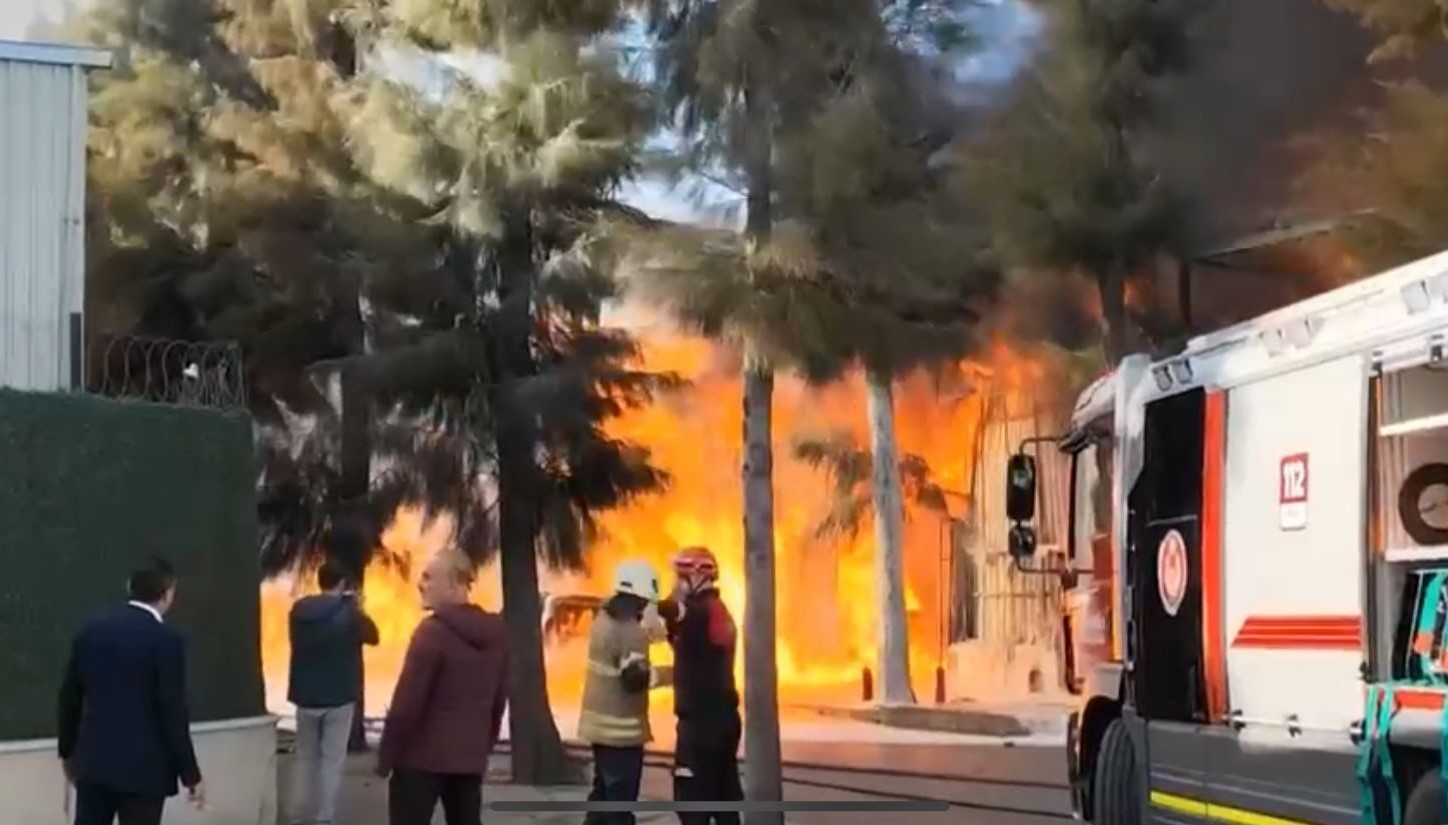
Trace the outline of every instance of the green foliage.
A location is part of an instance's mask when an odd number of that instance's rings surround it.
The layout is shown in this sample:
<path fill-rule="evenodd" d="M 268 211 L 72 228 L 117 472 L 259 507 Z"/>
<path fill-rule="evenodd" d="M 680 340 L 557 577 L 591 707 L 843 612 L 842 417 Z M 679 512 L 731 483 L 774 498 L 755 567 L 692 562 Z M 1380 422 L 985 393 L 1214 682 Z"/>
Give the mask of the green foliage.
<path fill-rule="evenodd" d="M 861 448 L 851 436 L 845 433 L 835 433 L 824 437 L 799 439 L 794 445 L 794 457 L 814 469 L 823 472 L 829 479 L 833 493 L 829 512 L 816 525 L 816 536 L 822 539 L 857 536 L 873 520 L 873 501 L 870 487 L 874 464 L 870 451 Z M 944 515 L 948 513 L 947 492 L 935 482 L 928 463 L 919 456 L 907 454 L 900 457 L 899 466 L 904 498 L 920 510 Z"/>
<path fill-rule="evenodd" d="M 431 51 L 474 50 L 492 51 L 545 30 L 570 37 L 586 37 L 610 31 L 619 25 L 626 5 L 618 0 L 346 0 L 346 13 L 354 29 L 366 28 L 383 39 L 409 42 Z"/>
<path fill-rule="evenodd" d="M 377 299 L 380 309 L 415 321 L 386 331 L 384 353 L 367 365 L 380 392 L 413 412 L 436 416 L 439 407 L 472 413 L 442 416 L 448 436 L 464 440 L 488 467 L 499 461 L 494 439 L 500 428 L 525 426 L 536 446 L 532 476 L 539 551 L 550 564 L 577 568 L 596 527 L 593 514 L 655 489 L 666 481 L 641 448 L 609 438 L 601 427 L 609 418 L 648 402 L 653 392 L 675 380 L 635 369 L 636 348 L 627 335 L 599 327 L 600 302 L 612 297 L 611 256 L 598 228 L 605 218 L 634 215 L 610 196 L 634 167 L 649 119 L 644 99 L 603 53 L 586 53 L 576 38 L 540 31 L 508 43 L 501 52 L 507 69 L 488 85 L 460 78 L 445 99 L 434 101 L 380 78 L 367 78 L 366 101 L 353 122 L 352 142 L 368 173 L 437 227 L 443 259 Z M 430 385 L 417 385 L 407 361 L 428 360 L 437 368 Z M 522 366 L 496 355 L 521 336 L 530 356 Z"/>
<path fill-rule="evenodd" d="M 455 515 L 461 544 L 480 561 L 493 551 L 494 507 L 486 492 L 496 458 L 487 438 L 503 408 L 542 423 L 547 556 L 575 566 L 592 523 L 587 508 L 612 506 L 663 481 L 636 447 L 605 439 L 601 423 L 669 380 L 627 367 L 633 344 L 597 325 L 599 303 L 609 295 L 608 261 L 591 228 L 601 214 L 629 214 L 608 196 L 631 171 L 648 118 L 642 93 L 619 77 L 609 56 L 579 40 L 617 24 L 615 4 L 348 0 L 103 0 L 83 24 L 90 40 L 124 48 L 129 59 L 99 81 L 92 113 L 92 249 L 90 278 L 94 332 L 127 332 L 186 339 L 229 338 L 243 343 L 262 458 L 263 562 L 270 573 L 313 561 L 348 490 L 341 473 L 344 420 L 326 386 L 342 372 L 360 377 L 376 414 L 369 428 L 375 474 L 363 508 L 376 528 L 404 501 Z M 419 43 L 435 48 L 480 48 L 499 52 L 507 69 L 496 83 L 459 82 L 442 102 L 365 70 L 383 50 L 411 50 Z M 489 362 L 505 330 L 500 249 L 518 243 L 521 224 L 535 318 L 525 326 L 538 352 L 539 369 L 510 381 Z M 506 381 L 510 398 L 505 405 L 491 394 Z"/>
<path fill-rule="evenodd" d="M 1192 208 L 1185 193 L 1173 190 L 1152 161 L 1151 142 L 1162 96 L 1190 60 L 1193 5 L 1185 0 L 1082 0 L 1053 7 L 1048 43 L 1032 70 L 1021 80 L 1009 105 L 981 143 L 965 146 L 964 182 L 989 209 L 997 254 L 1007 266 L 1083 272 L 1099 282 L 1113 343 L 1121 345 L 1125 320 L 1120 310 L 1124 280 L 1160 253 L 1174 251 L 1184 239 Z"/>
<path fill-rule="evenodd" d="M 74 632 L 97 611 L 123 602 L 125 580 L 132 567 L 152 554 L 163 554 L 175 564 L 179 575 L 178 599 L 171 620 L 188 639 L 188 685 L 194 722 L 252 718 L 265 713 L 260 665 L 258 588 L 262 577 L 254 553 L 258 525 L 252 505 L 252 460 L 248 427 L 243 416 L 69 395 L 19 393 L 0 391 L 0 449 L 6 457 L 0 472 L 0 565 L 5 573 L 0 642 L 6 652 L 0 664 L 7 700 L 0 704 L 0 742 L 54 736 L 55 699 Z"/>
<path fill-rule="evenodd" d="M 705 334 L 721 335 L 816 378 L 830 378 L 857 362 L 888 375 L 969 348 L 971 323 L 994 278 L 980 262 L 981 237 L 950 180 L 931 167 L 933 154 L 950 136 L 939 122 L 944 96 L 932 95 L 941 80 L 915 49 L 953 47 L 965 41 L 959 28 L 963 2 L 774 4 L 766 9 L 749 3 L 651 4 L 652 33 L 660 40 L 658 73 L 664 80 L 665 111 L 693 138 L 687 149 L 688 165 L 740 170 L 748 164 L 745 97 L 769 100 L 761 114 L 773 149 L 768 197 L 776 224 L 768 236 L 746 244 L 721 234 L 673 228 L 657 232 L 629 262 L 628 272 L 639 293 Z"/>
<path fill-rule="evenodd" d="M 1098 272 L 1111 266 L 1134 267 L 1171 243 L 1181 219 L 1179 199 L 1153 167 L 1146 143 L 1166 84 L 1188 64 L 1190 11 L 1177 0 L 1084 0 L 1057 8 L 1047 49 L 1037 65 L 1026 77 L 987 147 L 967 166 L 983 200 L 992 205 L 1002 254 L 1013 263 Z"/>
<path fill-rule="evenodd" d="M 931 98 L 928 78 L 910 77 L 911 66 L 898 54 L 875 65 L 859 65 L 848 88 L 823 100 L 809 127 L 783 136 L 780 144 L 780 210 L 806 228 L 821 270 L 823 299 L 832 307 L 832 329 L 821 329 L 818 344 L 841 365 L 861 364 L 872 373 L 892 377 L 915 367 L 958 357 L 975 345 L 975 322 L 996 284 L 996 274 L 983 255 L 987 247 L 982 217 L 951 178 L 934 165 L 935 154 L 951 137 L 943 126 L 932 133 L 931 113 L 947 106 L 941 98 Z"/>
<path fill-rule="evenodd" d="M 574 235 L 593 213 L 611 206 L 603 196 L 632 172 L 646 127 L 644 102 L 639 90 L 619 77 L 606 54 L 584 55 L 571 38 L 539 32 L 506 51 L 507 74 L 490 89 L 462 79 L 443 103 L 429 103 L 416 93 L 383 80 L 374 80 L 366 103 L 355 120 L 353 137 L 363 163 L 375 180 L 440 211 L 451 225 L 466 235 L 495 242 L 505 234 L 504 212 L 538 207 L 558 210 L 559 231 Z"/>
<path fill-rule="evenodd" d="M 1375 268 L 1386 268 L 1435 253 L 1448 246 L 1448 189 L 1442 182 L 1448 179 L 1448 97 L 1414 81 L 1390 87 L 1382 108 L 1365 116 L 1366 137 L 1355 136 L 1328 145 L 1319 165 L 1308 174 L 1306 183 L 1332 197 L 1350 197 L 1352 208 L 1371 207 L 1371 212 L 1354 219 L 1341 234 L 1350 251 Z"/>

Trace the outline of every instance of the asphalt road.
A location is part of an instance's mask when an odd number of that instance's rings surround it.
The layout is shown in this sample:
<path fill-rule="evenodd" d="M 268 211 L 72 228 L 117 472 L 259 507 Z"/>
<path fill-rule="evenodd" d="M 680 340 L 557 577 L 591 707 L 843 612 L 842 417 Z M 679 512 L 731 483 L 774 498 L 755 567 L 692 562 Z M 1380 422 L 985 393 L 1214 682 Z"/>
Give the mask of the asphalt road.
<path fill-rule="evenodd" d="M 943 801 L 951 804 L 948 812 L 890 813 L 788 812 L 789 825 L 874 825 L 881 822 L 927 825 L 1061 825 L 1070 819 L 1062 736 L 1042 735 L 1018 740 L 913 731 L 788 713 L 783 726 L 786 800 L 815 802 L 888 801 Z M 657 719 L 641 796 L 647 799 L 671 799 L 672 720 Z M 524 815 L 519 821 L 546 822 L 581 821 L 582 815 L 545 817 Z M 587 748 L 575 745 L 579 756 L 585 756 Z M 660 821 L 677 822 L 671 816 L 655 817 Z"/>
<path fill-rule="evenodd" d="M 997 825 L 1042 825 L 1069 820 L 1069 799 L 1066 790 L 1062 747 L 1057 744 L 1005 745 L 1002 741 L 958 744 L 860 743 L 856 742 L 785 743 L 785 798 L 790 801 L 835 802 L 914 799 L 951 802 L 949 811 L 925 813 L 881 813 L 793 812 L 786 815 L 793 825 L 899 822 L 905 825 L 939 825 L 970 823 Z M 644 797 L 670 799 L 671 779 L 665 759 L 652 758 L 645 778 Z"/>

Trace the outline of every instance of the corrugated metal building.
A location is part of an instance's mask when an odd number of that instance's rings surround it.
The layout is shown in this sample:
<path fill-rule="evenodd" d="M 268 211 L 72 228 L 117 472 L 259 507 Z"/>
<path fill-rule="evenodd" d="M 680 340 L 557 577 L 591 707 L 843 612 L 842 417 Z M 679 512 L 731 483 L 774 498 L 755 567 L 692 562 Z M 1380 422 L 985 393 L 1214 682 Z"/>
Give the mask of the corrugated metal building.
<path fill-rule="evenodd" d="M 85 137 L 87 121 L 87 70 L 110 66 L 110 56 L 105 52 L 71 47 L 0 41 L 0 387 L 39 391 L 78 389 L 83 375 Z"/>
<path fill-rule="evenodd" d="M 1069 419 L 1070 400 L 1056 388 L 1012 389 L 985 385 L 981 401 L 985 406 L 973 461 L 973 491 L 968 518 L 953 531 L 951 547 L 951 584 L 950 647 L 947 668 L 949 698 L 997 699 L 1014 697 L 1034 690 L 1049 691 L 1062 689 L 1063 604 L 1060 577 L 1022 572 L 1014 566 L 1008 552 L 1008 522 L 1005 509 L 1006 463 L 1026 439 L 1061 435 Z M 1037 566 L 1058 566 L 1063 563 L 1068 525 L 1070 460 L 1052 444 L 1043 444 L 1033 451 L 1038 460 Z"/>

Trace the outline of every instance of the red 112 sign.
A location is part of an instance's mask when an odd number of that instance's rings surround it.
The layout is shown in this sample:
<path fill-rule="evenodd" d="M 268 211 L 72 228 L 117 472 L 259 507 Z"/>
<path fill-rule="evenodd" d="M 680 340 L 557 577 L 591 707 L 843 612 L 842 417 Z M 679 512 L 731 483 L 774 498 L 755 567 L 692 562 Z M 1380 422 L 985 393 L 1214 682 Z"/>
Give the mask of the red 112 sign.
<path fill-rule="evenodd" d="M 1280 462 L 1278 478 L 1280 527 L 1284 530 L 1300 530 L 1306 528 L 1308 521 L 1309 476 L 1309 455 L 1304 453 L 1284 457 Z"/>

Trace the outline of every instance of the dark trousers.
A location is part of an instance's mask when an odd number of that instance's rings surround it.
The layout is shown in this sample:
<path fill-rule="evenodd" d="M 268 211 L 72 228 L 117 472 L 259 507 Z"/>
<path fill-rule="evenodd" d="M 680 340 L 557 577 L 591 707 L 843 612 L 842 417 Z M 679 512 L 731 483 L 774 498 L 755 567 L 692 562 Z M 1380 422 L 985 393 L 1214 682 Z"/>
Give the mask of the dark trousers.
<path fill-rule="evenodd" d="M 470 774 L 443 774 L 415 771 L 398 770 L 393 772 L 389 786 L 389 825 L 430 825 L 436 807 L 441 802 L 447 825 L 478 825 L 481 821 L 482 789 L 482 776 Z"/>
<path fill-rule="evenodd" d="M 717 716 L 680 718 L 678 722 L 674 779 L 674 794 L 677 802 L 739 802 L 744 798 L 738 767 L 737 753 L 742 733 L 741 719 L 736 711 Z M 679 817 L 683 825 L 737 825 L 741 818 L 737 811 L 718 812 L 680 812 Z"/>
<path fill-rule="evenodd" d="M 636 802 L 639 797 L 645 749 L 641 746 L 627 747 L 613 747 L 594 745 L 593 788 L 587 800 L 601 802 Z M 635 825 L 635 815 L 631 812 L 589 812 L 585 818 L 586 825 Z"/>
<path fill-rule="evenodd" d="M 160 825 L 163 809 L 166 801 L 165 797 L 144 797 L 121 793 L 99 786 L 82 783 L 76 788 L 75 815 L 75 825 L 134 825 Z"/>

